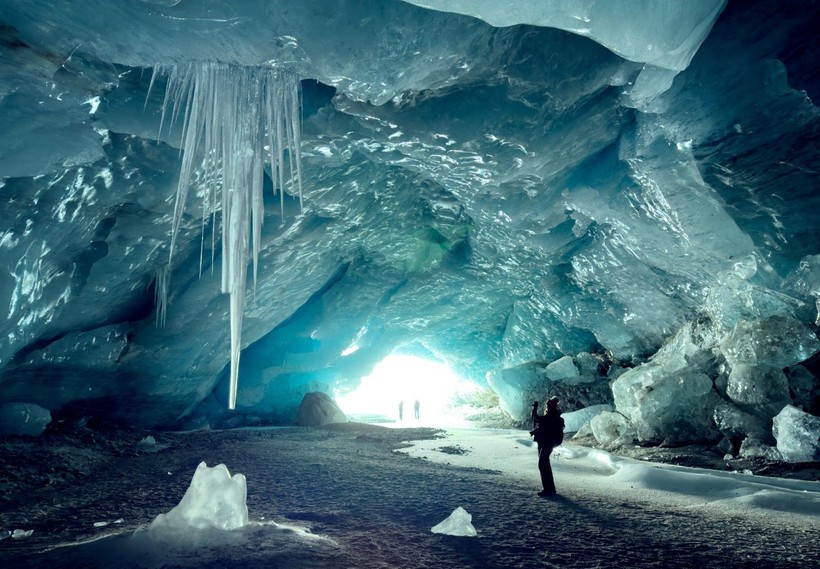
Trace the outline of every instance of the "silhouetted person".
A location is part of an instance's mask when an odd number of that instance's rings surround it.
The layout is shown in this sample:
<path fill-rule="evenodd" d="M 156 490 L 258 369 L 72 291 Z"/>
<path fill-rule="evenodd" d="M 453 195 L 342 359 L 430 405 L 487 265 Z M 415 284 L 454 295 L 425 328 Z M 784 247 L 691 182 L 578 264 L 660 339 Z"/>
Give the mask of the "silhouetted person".
<path fill-rule="evenodd" d="M 538 465 L 543 488 L 537 495 L 544 497 L 556 495 L 556 491 L 549 457 L 553 449 L 561 444 L 563 439 L 564 421 L 558 410 L 559 398 L 553 397 L 548 400 L 545 415 L 538 415 L 538 401 L 534 402 L 531 415 L 535 429 L 530 432 L 537 443 L 539 456 Z"/>
<path fill-rule="evenodd" d="M 420 403 L 417 399 L 414 403 L 414 415 L 415 419 L 419 419 L 420 415 Z"/>
<path fill-rule="evenodd" d="M 399 419 L 402 420 L 403 420 L 403 411 L 404 405 L 403 401 L 400 401 L 399 404 Z"/>

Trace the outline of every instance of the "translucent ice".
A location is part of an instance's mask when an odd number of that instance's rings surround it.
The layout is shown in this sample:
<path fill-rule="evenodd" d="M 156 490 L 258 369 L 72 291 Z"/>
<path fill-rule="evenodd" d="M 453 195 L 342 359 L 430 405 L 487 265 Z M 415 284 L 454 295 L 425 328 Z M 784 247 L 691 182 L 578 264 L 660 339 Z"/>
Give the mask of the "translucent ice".
<path fill-rule="evenodd" d="M 741 320 L 720 344 L 720 349 L 731 368 L 726 394 L 737 403 L 756 406 L 771 413 L 770 417 L 790 401 L 788 379 L 783 372 L 783 368 L 797 363 L 809 357 L 820 348 L 820 342 L 815 333 L 804 324 L 788 316 L 774 316 L 755 321 Z"/>
<path fill-rule="evenodd" d="M 417 5 L 438 10 L 466 14 L 482 19 L 495 26 L 501 27 L 523 24 L 558 28 L 591 38 L 625 58 L 679 71 L 685 69 L 725 5 L 725 0 L 691 0 L 684 3 L 635 0 L 627 3 L 607 2 L 578 2 L 574 0 L 556 0 L 548 3 L 536 2 L 522 2 L 512 11 L 507 4 L 491 0 L 404 0 Z"/>
<path fill-rule="evenodd" d="M 787 462 L 807 462 L 820 460 L 820 418 L 804 412 L 791 405 L 787 405 L 782 410 L 773 420 L 773 432 L 777 442 L 777 449 Z"/>
<path fill-rule="evenodd" d="M 44 429 L 51 421 L 51 415 L 49 411 L 38 405 L 30 403 L 12 403 L 8 404 L 0 405 L 0 435 L 15 435 L 38 436 L 43 433 Z"/>
<path fill-rule="evenodd" d="M 741 443 L 739 455 L 744 458 L 762 458 L 769 461 L 778 461 L 782 460 L 782 455 L 777 449 L 765 443 L 754 437 L 748 437 Z"/>
<path fill-rule="evenodd" d="M 769 419 L 746 412 L 729 402 L 721 400 L 715 407 L 714 420 L 720 431 L 731 440 L 742 440 L 748 436 L 764 442 L 772 442 Z"/>
<path fill-rule="evenodd" d="M 590 423 L 593 435 L 598 443 L 605 445 L 611 444 L 621 440 L 631 443 L 633 431 L 627 418 L 620 413 L 607 411 L 602 411 L 591 419 Z"/>
<path fill-rule="evenodd" d="M 267 145 L 271 177 L 280 196 L 280 213 L 284 218 L 284 196 L 286 185 L 302 199 L 302 176 L 299 80 L 291 73 L 270 67 L 237 66 L 205 62 L 159 68 L 157 72 L 169 75 L 162 115 L 173 123 L 181 108 L 185 108 L 182 138 L 183 156 L 173 215 L 169 268 L 172 260 L 190 187 L 197 167 L 202 163 L 206 182 L 201 192 L 203 225 L 205 219 L 212 218 L 215 228 L 217 211 L 222 211 L 222 292 L 230 295 L 231 354 L 229 408 L 235 408 L 248 261 L 253 259 L 253 278 L 255 287 L 264 213 L 263 186 L 264 181 L 265 149 Z M 164 319 L 166 297 L 157 299 L 158 314 Z M 162 293 L 167 295 L 167 281 Z"/>
<path fill-rule="evenodd" d="M 668 370 L 657 364 L 651 363 L 626 372 L 612 383 L 612 391 L 617 410 L 629 418 L 640 440 L 660 442 L 667 439 L 676 442 L 698 441 L 709 438 L 717 432 L 713 419 L 713 413 L 718 397 L 712 390 L 712 380 L 702 372 L 688 369 Z"/>
<path fill-rule="evenodd" d="M 811 329 L 804 324 L 788 316 L 778 315 L 756 321 L 742 320 L 737 323 L 732 331 L 721 343 L 720 347 L 730 365 L 743 364 L 763 365 L 781 368 L 803 361 L 820 349 L 820 341 Z"/>
<path fill-rule="evenodd" d="M 572 356 L 565 356 L 549 364 L 546 369 L 546 374 L 549 379 L 555 381 L 563 381 L 570 382 L 579 376 L 579 372 L 573 361 Z"/>
<path fill-rule="evenodd" d="M 192 529 L 206 529 L 235 530 L 248 524 L 248 511 L 246 503 L 247 488 L 245 476 L 241 474 L 231 476 L 226 466 L 222 463 L 212 468 L 202 461 L 197 467 L 190 485 L 179 504 L 167 513 L 158 515 L 148 528 L 150 532 L 161 535 L 174 535 Z"/>
<path fill-rule="evenodd" d="M 522 23 L 561 29 L 588 37 L 628 60 L 646 63 L 634 85 L 625 91 L 633 106 L 640 108 L 670 87 L 677 73 L 685 69 L 708 34 L 726 4 L 725 0 L 693 0 L 683 3 L 636 0 L 625 4 L 614 2 L 590 2 L 580 3 L 574 0 L 557 0 L 549 3 L 531 2 L 520 3 L 513 11 L 504 3 L 493 0 L 404 0 L 411 3 L 438 10 L 466 14 L 482 19 L 495 26 L 503 27 Z"/>
<path fill-rule="evenodd" d="M 471 522 L 472 515 L 459 506 L 452 512 L 450 516 L 435 526 L 431 528 L 432 533 L 437 533 L 456 536 L 476 536 L 477 532 Z"/>
<path fill-rule="evenodd" d="M 605 411 L 613 412 L 613 406 L 606 404 L 594 405 L 572 412 L 563 413 L 562 416 L 565 422 L 565 432 L 575 432 L 579 431 L 581 427 L 590 422 L 596 416 Z"/>

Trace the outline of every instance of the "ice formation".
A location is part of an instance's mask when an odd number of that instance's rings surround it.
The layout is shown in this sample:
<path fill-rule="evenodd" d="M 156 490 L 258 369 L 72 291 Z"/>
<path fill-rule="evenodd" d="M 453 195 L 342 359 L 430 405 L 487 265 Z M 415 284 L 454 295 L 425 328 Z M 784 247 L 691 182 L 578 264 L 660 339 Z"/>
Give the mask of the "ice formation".
<path fill-rule="evenodd" d="M 793 462 L 808 462 L 820 460 L 820 418 L 816 417 L 798 409 L 791 405 L 786 405 L 780 413 L 773 418 L 773 432 L 777 442 L 777 449 L 786 461 Z"/>
<path fill-rule="evenodd" d="M 264 209 L 263 193 L 265 158 L 269 159 L 270 176 L 280 196 L 280 215 L 284 218 L 284 195 L 287 186 L 302 199 L 302 173 L 299 81 L 293 73 L 269 67 L 235 66 L 208 62 L 154 68 L 155 74 L 167 75 L 168 80 L 161 114 L 173 123 L 183 107 L 182 162 L 173 214 L 169 266 L 170 270 L 189 191 L 194 181 L 194 174 L 201 162 L 203 182 L 197 189 L 201 198 L 204 242 L 206 219 L 211 218 L 212 255 L 215 254 L 217 212 L 221 212 L 222 292 L 230 295 L 231 368 L 228 407 L 234 410 L 236 402 L 248 260 L 252 258 L 254 290 L 257 282 Z M 162 288 L 158 277 L 158 312 L 164 324 L 167 301 L 167 273 L 163 272 Z"/>
<path fill-rule="evenodd" d="M 248 511 L 246 503 L 247 488 L 245 476 L 241 474 L 231 476 L 226 466 L 222 464 L 209 468 L 205 462 L 201 462 L 196 469 L 189 487 L 179 504 L 167 513 L 160 514 L 151 522 L 148 531 L 155 535 L 170 539 L 184 534 L 192 529 L 236 530 L 248 524 Z"/>
<path fill-rule="evenodd" d="M 579 372 L 574 363 L 571 356 L 565 356 L 549 364 L 546 369 L 546 375 L 550 380 L 557 381 L 563 381 L 568 382 L 573 380 L 579 376 Z"/>
<path fill-rule="evenodd" d="M 597 442 L 603 445 L 608 445 L 616 443 L 631 443 L 635 435 L 634 429 L 627 418 L 621 413 L 609 411 L 602 411 L 593 417 L 590 421 L 591 430 Z"/>
<path fill-rule="evenodd" d="M 604 412 L 609 412 L 613 411 L 613 407 L 608 404 L 601 404 L 587 407 L 571 412 L 562 413 L 562 417 L 565 422 L 565 432 L 570 433 L 579 431 L 582 427 L 590 422 L 596 416 Z"/>
<path fill-rule="evenodd" d="M 431 532 L 436 533 L 455 536 L 476 536 L 477 532 L 471 522 L 472 516 L 463 507 L 459 506 L 443 521 L 431 528 Z"/>
<path fill-rule="evenodd" d="M 815 4 L 790 12 L 764 0 L 668 2 L 523 2 L 513 10 L 497 2 L 363 0 L 318 2 L 249 0 L 241 2 L 129 2 L 112 12 L 104 0 L 65 3 L 0 0 L 0 162 L 3 226 L 0 230 L 0 379 L 4 402 L 35 403 L 66 424 L 91 418 L 150 429 L 293 422 L 306 392 L 348 392 L 389 353 L 408 353 L 445 362 L 459 375 L 489 389 L 512 420 L 526 421 L 532 400 L 559 394 L 564 412 L 610 404 L 616 412 L 592 418 L 589 427 L 600 439 L 719 443 L 725 449 L 774 447 L 771 420 L 787 405 L 816 414 L 820 244 L 813 213 L 820 205 L 816 184 L 816 79 Z"/>

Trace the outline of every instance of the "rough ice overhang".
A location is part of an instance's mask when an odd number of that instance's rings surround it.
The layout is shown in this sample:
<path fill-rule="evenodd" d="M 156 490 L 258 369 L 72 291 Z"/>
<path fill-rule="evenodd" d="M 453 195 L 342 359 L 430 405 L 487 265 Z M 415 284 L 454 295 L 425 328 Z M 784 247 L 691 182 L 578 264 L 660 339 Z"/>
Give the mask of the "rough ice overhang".
<path fill-rule="evenodd" d="M 670 88 L 677 74 L 687 68 L 698 49 L 706 38 L 726 4 L 726 0 L 693 0 L 685 2 L 670 0 L 638 0 L 627 2 L 560 0 L 524 0 L 510 4 L 489 0 L 403 0 L 430 9 L 476 17 L 498 27 L 525 24 L 559 29 L 590 38 L 627 60 L 645 64 L 640 73 L 626 93 L 626 104 L 641 110 L 648 110 L 655 99 Z"/>
<path fill-rule="evenodd" d="M 495 0 L 403 0 L 412 4 L 435 10 L 472 16 L 483 20 L 496 27 L 503 27 L 521 24 L 556 28 L 590 38 L 623 58 L 669 70 L 680 71 L 686 69 L 695 53 L 706 38 L 726 4 L 726 0 L 691 0 L 683 2 L 674 0 L 635 0 L 630 2 L 561 0 L 522 0 L 514 2 L 499 2 Z"/>

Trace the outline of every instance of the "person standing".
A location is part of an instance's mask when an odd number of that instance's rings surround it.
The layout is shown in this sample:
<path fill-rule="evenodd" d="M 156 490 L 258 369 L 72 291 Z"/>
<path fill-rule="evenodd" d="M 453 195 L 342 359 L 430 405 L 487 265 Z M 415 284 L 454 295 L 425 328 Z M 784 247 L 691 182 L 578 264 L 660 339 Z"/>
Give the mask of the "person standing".
<path fill-rule="evenodd" d="M 399 402 L 398 412 L 399 410 L 399 419 L 402 420 L 403 420 L 403 412 L 404 404 L 403 400 Z"/>
<path fill-rule="evenodd" d="M 552 397 L 547 401 L 546 410 L 543 415 L 538 415 L 538 401 L 534 402 L 531 415 L 534 427 L 530 433 L 538 445 L 538 465 L 543 489 L 537 494 L 542 497 L 555 496 L 556 490 L 549 457 L 553 449 L 561 444 L 563 440 L 564 422 L 558 410 L 559 397 Z"/>
<path fill-rule="evenodd" d="M 414 415 L 415 419 L 419 419 L 420 415 L 420 402 L 419 400 L 415 400 L 414 405 Z"/>

